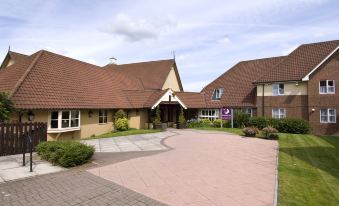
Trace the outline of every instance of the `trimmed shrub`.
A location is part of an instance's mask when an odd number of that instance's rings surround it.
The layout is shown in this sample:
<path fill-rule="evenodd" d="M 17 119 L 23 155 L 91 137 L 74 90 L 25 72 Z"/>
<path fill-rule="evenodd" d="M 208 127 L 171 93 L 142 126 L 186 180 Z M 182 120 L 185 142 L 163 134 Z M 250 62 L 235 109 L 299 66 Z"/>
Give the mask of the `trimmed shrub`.
<path fill-rule="evenodd" d="M 310 126 L 308 121 L 301 119 L 295 119 L 283 118 L 285 119 L 280 119 L 278 126 L 276 127 L 280 132 L 285 133 L 302 134 L 306 134 L 310 132 Z"/>
<path fill-rule="evenodd" d="M 121 109 L 119 109 L 114 115 L 114 120 L 117 120 L 123 118 L 127 118 L 127 116 L 125 112 Z"/>
<path fill-rule="evenodd" d="M 161 123 L 161 113 L 160 108 L 161 107 L 157 106 L 156 111 L 156 115 L 154 120 L 154 124 L 156 125 L 160 125 Z"/>
<path fill-rule="evenodd" d="M 212 122 L 208 119 L 203 119 L 199 120 L 201 121 L 201 126 L 204 127 L 211 127 L 212 126 Z"/>
<path fill-rule="evenodd" d="M 128 119 L 126 118 L 120 118 L 115 121 L 115 126 L 118 131 L 125 131 L 129 129 L 128 123 Z"/>
<path fill-rule="evenodd" d="M 43 142 L 38 145 L 36 149 L 38 154 L 41 158 L 50 162 L 53 164 L 59 165 L 65 167 L 71 167 L 84 164 L 90 160 L 95 150 L 93 146 L 89 146 L 75 141 L 50 141 L 48 142 Z"/>
<path fill-rule="evenodd" d="M 226 121 L 227 120 L 215 119 L 213 122 L 213 127 L 218 128 L 220 128 L 221 127 L 221 123 L 222 123 L 222 127 L 224 128 L 230 127 L 230 122 Z"/>
<path fill-rule="evenodd" d="M 250 116 L 250 115 L 243 112 L 239 110 L 235 110 L 234 114 L 234 118 L 233 121 L 234 127 L 239 128 L 241 128 L 249 126 Z"/>
<path fill-rule="evenodd" d="M 277 139 L 278 137 L 278 130 L 270 126 L 263 128 L 262 131 L 263 134 L 266 139 Z"/>
<path fill-rule="evenodd" d="M 243 132 L 246 137 L 255 137 L 259 132 L 258 128 L 254 127 L 245 127 L 244 129 L 243 127 Z"/>
<path fill-rule="evenodd" d="M 186 125 L 186 120 L 184 116 L 184 112 L 182 107 L 179 115 L 179 126 L 180 124 L 179 128 L 184 128 Z"/>
<path fill-rule="evenodd" d="M 255 127 L 259 129 L 263 129 L 263 128 L 267 127 L 268 123 L 268 120 L 264 117 L 251 117 L 249 121 L 249 125 Z"/>

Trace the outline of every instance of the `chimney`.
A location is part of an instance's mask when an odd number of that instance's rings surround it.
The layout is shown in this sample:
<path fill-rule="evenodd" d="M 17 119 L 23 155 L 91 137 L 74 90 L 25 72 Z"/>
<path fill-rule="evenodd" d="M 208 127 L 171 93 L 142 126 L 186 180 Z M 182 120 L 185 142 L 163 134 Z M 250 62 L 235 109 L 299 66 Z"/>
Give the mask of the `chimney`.
<path fill-rule="evenodd" d="M 110 61 L 109 65 L 110 64 L 115 64 L 116 66 L 117 62 L 117 59 L 114 57 L 112 57 L 109 59 Z"/>

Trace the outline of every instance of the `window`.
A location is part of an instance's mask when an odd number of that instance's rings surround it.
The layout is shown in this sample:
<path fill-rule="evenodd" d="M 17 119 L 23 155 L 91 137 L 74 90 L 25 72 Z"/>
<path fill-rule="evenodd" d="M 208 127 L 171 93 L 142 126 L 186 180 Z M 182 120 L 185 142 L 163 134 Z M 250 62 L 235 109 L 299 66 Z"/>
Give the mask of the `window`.
<path fill-rule="evenodd" d="M 319 93 L 322 94 L 334 94 L 335 92 L 335 81 L 333 80 L 322 80 L 321 82 L 320 80 L 319 87 Z"/>
<path fill-rule="evenodd" d="M 219 118 L 219 109 L 202 109 L 201 111 L 200 109 L 199 115 L 199 119 L 208 119 L 212 121 Z"/>
<path fill-rule="evenodd" d="M 336 123 L 336 110 L 334 109 L 320 109 L 320 123 Z"/>
<path fill-rule="evenodd" d="M 99 110 L 99 124 L 106 124 L 107 122 L 107 110 Z"/>
<path fill-rule="evenodd" d="M 273 95 L 276 96 L 280 95 L 284 95 L 284 84 L 274 84 L 272 85 L 273 91 Z"/>
<path fill-rule="evenodd" d="M 79 128 L 80 124 L 80 112 L 75 110 L 70 110 L 72 111 L 53 111 L 50 113 L 50 117 L 49 128 L 53 130 L 58 130 Z"/>
<path fill-rule="evenodd" d="M 252 116 L 252 108 L 242 108 L 242 112 L 248 114 L 251 118 Z"/>
<path fill-rule="evenodd" d="M 275 108 L 273 109 L 272 110 L 272 118 L 276 118 L 278 119 L 285 118 L 286 116 L 286 110 L 283 108 Z"/>
<path fill-rule="evenodd" d="M 223 93 L 223 88 L 218 88 L 214 90 L 212 98 L 214 100 L 220 100 Z"/>

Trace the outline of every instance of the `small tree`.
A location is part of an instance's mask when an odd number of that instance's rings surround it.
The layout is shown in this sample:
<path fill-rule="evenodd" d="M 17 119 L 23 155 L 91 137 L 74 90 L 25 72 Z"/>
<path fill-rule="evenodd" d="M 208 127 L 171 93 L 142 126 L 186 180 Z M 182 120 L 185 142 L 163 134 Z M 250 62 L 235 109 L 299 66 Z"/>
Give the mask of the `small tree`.
<path fill-rule="evenodd" d="M 114 115 L 114 119 L 115 121 L 122 118 L 127 118 L 127 116 L 125 112 L 121 109 L 119 109 Z"/>
<path fill-rule="evenodd" d="M 0 95 L 0 122 L 3 122 L 9 119 L 10 116 L 15 110 L 13 101 L 12 101 L 7 93 L 1 92 Z"/>
<path fill-rule="evenodd" d="M 185 120 L 183 108 L 181 108 L 179 116 L 179 122 L 180 128 L 183 128 L 184 127 L 186 123 L 186 118 Z"/>
<path fill-rule="evenodd" d="M 154 124 L 156 125 L 160 125 L 161 123 L 161 115 L 160 108 L 161 107 L 157 106 L 156 111 L 156 116 L 154 120 Z"/>

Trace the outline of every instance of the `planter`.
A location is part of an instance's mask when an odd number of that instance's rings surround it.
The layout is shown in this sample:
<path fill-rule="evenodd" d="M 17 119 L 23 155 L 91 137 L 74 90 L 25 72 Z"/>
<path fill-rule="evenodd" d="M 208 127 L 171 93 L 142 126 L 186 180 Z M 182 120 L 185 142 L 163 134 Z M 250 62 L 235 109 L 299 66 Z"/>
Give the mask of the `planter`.
<path fill-rule="evenodd" d="M 162 129 L 162 124 L 154 124 L 154 129 Z"/>

